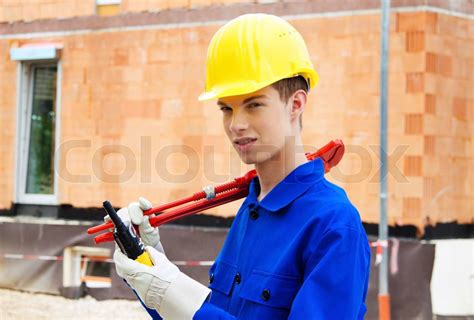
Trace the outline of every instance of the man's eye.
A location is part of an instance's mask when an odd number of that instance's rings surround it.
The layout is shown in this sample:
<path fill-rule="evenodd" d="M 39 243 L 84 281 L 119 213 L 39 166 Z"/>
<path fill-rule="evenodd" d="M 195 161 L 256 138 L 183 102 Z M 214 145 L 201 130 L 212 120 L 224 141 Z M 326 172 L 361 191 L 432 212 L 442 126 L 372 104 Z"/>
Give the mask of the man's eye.
<path fill-rule="evenodd" d="M 255 108 L 263 106 L 261 105 L 263 104 L 256 102 L 254 102 L 247 105 L 248 108 Z"/>
<path fill-rule="evenodd" d="M 233 110 L 231 108 L 223 106 L 221 106 L 220 109 L 222 112 L 227 112 Z"/>

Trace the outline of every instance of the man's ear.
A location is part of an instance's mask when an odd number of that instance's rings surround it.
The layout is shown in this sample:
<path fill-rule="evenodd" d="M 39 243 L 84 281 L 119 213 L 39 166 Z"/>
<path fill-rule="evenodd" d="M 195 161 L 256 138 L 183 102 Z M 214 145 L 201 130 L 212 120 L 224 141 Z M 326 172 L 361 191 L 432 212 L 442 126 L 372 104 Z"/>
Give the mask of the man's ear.
<path fill-rule="evenodd" d="M 304 110 L 307 102 L 307 93 L 303 90 L 298 90 L 291 96 L 289 101 L 290 107 L 290 112 L 291 122 L 296 121 L 298 121 Z"/>

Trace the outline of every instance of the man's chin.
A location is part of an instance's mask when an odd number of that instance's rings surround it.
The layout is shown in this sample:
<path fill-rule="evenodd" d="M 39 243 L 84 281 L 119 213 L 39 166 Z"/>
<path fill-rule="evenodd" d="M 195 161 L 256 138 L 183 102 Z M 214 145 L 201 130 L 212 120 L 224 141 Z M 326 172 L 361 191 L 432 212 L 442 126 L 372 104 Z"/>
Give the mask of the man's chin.
<path fill-rule="evenodd" d="M 261 163 L 267 162 L 269 159 L 269 157 L 266 157 L 258 156 L 254 154 L 240 154 L 239 152 L 239 156 L 241 160 L 241 161 L 247 165 L 257 165 Z"/>
<path fill-rule="evenodd" d="M 255 159 L 253 159 L 255 158 L 245 154 L 239 154 L 239 156 L 242 162 L 248 165 L 252 165 L 256 163 Z"/>

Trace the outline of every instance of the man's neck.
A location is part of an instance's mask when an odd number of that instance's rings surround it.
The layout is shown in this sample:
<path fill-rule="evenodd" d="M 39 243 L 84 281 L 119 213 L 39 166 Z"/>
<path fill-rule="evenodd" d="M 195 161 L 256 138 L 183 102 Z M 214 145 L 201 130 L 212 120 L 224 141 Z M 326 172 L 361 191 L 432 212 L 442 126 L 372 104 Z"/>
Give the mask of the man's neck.
<path fill-rule="evenodd" d="M 307 162 L 307 159 L 300 140 L 295 144 L 291 144 L 287 145 L 277 154 L 272 158 L 262 163 L 254 165 L 259 178 L 260 186 L 260 193 L 257 199 L 260 201 L 280 182 L 291 172 L 299 166 Z"/>

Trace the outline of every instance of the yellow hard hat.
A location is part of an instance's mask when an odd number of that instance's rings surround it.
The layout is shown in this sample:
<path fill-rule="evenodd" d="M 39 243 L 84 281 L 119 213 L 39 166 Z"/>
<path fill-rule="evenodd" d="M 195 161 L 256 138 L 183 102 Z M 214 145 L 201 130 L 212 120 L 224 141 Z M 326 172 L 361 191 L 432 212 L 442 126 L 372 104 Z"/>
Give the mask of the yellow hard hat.
<path fill-rule="evenodd" d="M 205 90 L 199 97 L 199 101 L 251 93 L 280 80 L 301 75 L 307 80 L 310 88 L 314 87 L 318 80 L 318 76 L 312 65 L 304 40 L 298 31 L 286 21 L 277 16 L 265 14 L 246 14 L 232 20 L 220 28 L 213 37 L 208 47 Z"/>

